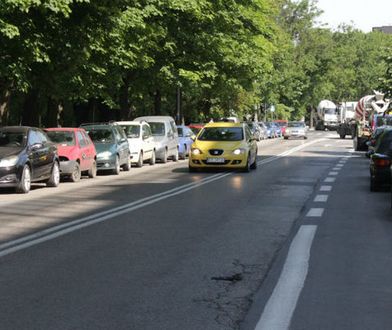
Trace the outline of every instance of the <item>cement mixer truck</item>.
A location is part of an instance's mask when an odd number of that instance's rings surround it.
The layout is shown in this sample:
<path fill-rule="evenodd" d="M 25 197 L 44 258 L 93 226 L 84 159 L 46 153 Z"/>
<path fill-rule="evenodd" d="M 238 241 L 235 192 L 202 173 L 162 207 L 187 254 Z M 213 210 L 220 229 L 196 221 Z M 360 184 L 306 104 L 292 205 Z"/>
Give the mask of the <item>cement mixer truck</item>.
<path fill-rule="evenodd" d="M 367 142 L 373 131 L 376 128 L 382 125 L 390 125 L 392 122 L 392 115 L 388 114 L 387 113 L 390 106 L 390 100 L 385 99 L 383 93 L 377 92 L 375 90 L 374 95 L 368 95 L 361 98 L 358 103 L 355 109 L 355 122 L 351 125 L 354 148 L 356 151 L 363 150 L 367 150 Z"/>
<path fill-rule="evenodd" d="M 332 130 L 336 130 L 336 129 L 338 125 L 338 110 L 336 105 L 332 101 L 326 100 L 322 100 L 319 104 L 317 108 L 317 116 L 315 129 L 318 130 L 326 130 L 324 129 Z"/>

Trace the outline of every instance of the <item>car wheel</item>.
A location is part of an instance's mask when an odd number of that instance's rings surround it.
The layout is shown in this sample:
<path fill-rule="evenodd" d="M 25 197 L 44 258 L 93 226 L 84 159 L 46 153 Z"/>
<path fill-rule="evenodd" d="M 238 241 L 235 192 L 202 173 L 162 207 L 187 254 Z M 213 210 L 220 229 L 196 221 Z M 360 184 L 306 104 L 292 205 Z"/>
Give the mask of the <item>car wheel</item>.
<path fill-rule="evenodd" d="M 136 166 L 140 168 L 141 167 L 143 166 L 143 153 L 144 152 L 140 151 L 139 156 L 139 158 L 136 164 Z"/>
<path fill-rule="evenodd" d="M 188 145 L 184 144 L 184 152 L 179 155 L 179 158 L 183 160 L 186 159 L 187 151 L 187 146 Z"/>
<path fill-rule="evenodd" d="M 59 185 L 60 179 L 60 174 L 59 165 L 56 160 L 53 165 L 51 175 L 46 184 L 49 187 L 56 187 Z"/>
<path fill-rule="evenodd" d="M 30 168 L 26 163 L 23 168 L 21 177 L 20 181 L 16 187 L 16 192 L 19 193 L 27 193 L 30 191 L 31 185 L 31 175 Z"/>
<path fill-rule="evenodd" d="M 149 165 L 154 165 L 156 161 L 156 157 L 155 150 L 153 150 L 151 158 L 149 162 Z"/>
<path fill-rule="evenodd" d="M 81 172 L 79 163 L 76 162 L 73 170 L 70 176 L 70 180 L 73 182 L 78 182 L 80 180 L 81 176 Z"/>
<path fill-rule="evenodd" d="M 94 161 L 91 167 L 88 171 L 88 174 L 89 178 L 95 178 L 97 174 L 97 166 L 96 161 Z"/>
<path fill-rule="evenodd" d="M 179 152 L 177 147 L 175 154 L 172 156 L 172 160 L 175 162 L 177 162 L 179 159 Z"/>
<path fill-rule="evenodd" d="M 119 156 L 117 155 L 116 154 L 115 167 L 113 170 L 113 174 L 118 175 L 120 174 L 120 167 Z"/>
<path fill-rule="evenodd" d="M 189 165 L 188 170 L 190 173 L 194 173 L 197 172 L 198 169 L 194 167 L 190 166 Z"/>
<path fill-rule="evenodd" d="M 127 156 L 127 160 L 126 162 L 122 167 L 124 171 L 130 171 L 131 167 L 131 160 L 130 155 Z"/>
<path fill-rule="evenodd" d="M 309 137 L 305 136 L 304 135 L 304 139 L 307 139 Z"/>
<path fill-rule="evenodd" d="M 290 138 L 288 136 L 284 136 L 284 139 L 287 140 Z"/>
<path fill-rule="evenodd" d="M 167 149 L 165 149 L 163 155 L 162 159 L 161 160 L 162 163 L 167 163 Z"/>
<path fill-rule="evenodd" d="M 247 158 L 245 167 L 241 170 L 244 172 L 250 172 L 250 167 L 251 169 L 250 164 L 250 156 L 249 153 Z"/>

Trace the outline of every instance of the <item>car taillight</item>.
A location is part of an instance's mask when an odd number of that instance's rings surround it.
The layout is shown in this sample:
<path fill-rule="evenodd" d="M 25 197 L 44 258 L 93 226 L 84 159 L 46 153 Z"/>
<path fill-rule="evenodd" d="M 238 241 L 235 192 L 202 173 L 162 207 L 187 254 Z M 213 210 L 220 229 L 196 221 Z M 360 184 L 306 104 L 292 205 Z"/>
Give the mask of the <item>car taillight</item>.
<path fill-rule="evenodd" d="M 391 161 L 386 159 L 375 159 L 374 162 L 375 166 L 380 167 L 389 167 L 391 165 Z"/>

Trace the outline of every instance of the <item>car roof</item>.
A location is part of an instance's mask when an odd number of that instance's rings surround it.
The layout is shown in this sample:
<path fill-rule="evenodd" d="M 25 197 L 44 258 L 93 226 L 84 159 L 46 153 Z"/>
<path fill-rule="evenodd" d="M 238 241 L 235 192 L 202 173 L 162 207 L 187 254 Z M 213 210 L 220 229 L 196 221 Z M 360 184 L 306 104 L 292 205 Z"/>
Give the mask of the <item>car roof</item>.
<path fill-rule="evenodd" d="M 143 123 L 148 125 L 147 121 L 143 120 L 139 121 L 132 120 L 134 121 L 117 121 L 116 124 L 119 125 L 139 125 L 143 124 Z"/>
<path fill-rule="evenodd" d="M 84 131 L 84 128 L 65 127 L 59 127 L 57 128 L 53 127 L 51 128 L 46 128 L 43 130 L 48 131 Z"/>
<path fill-rule="evenodd" d="M 26 132 L 35 127 L 23 126 L 2 126 L 4 127 L 0 127 L 0 129 L 7 130 L 5 131 L 18 132 Z"/>
<path fill-rule="evenodd" d="M 82 128 L 84 129 L 88 128 L 89 129 L 93 129 L 97 128 L 100 129 L 104 128 L 108 128 L 112 129 L 114 126 L 115 125 L 105 124 L 83 124 Z"/>
<path fill-rule="evenodd" d="M 149 121 L 174 121 L 174 119 L 170 116 L 141 116 L 143 117 L 138 117 L 133 120 L 136 121 L 141 121 L 143 120 L 148 122 Z"/>
<path fill-rule="evenodd" d="M 212 127 L 243 127 L 243 125 L 242 123 L 226 122 L 212 122 L 214 123 L 209 123 L 204 126 L 205 128 Z"/>

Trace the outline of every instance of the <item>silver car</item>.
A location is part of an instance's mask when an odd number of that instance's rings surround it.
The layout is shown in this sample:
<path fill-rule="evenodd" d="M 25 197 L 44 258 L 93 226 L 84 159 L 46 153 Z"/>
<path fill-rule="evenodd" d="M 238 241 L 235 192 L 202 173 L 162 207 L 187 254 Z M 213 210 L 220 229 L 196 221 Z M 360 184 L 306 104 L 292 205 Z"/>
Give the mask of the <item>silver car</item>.
<path fill-rule="evenodd" d="M 305 122 L 299 121 L 291 121 L 290 123 L 289 121 L 284 134 L 284 139 L 288 139 L 291 137 L 299 137 L 305 139 L 307 139 L 307 128 L 305 124 Z"/>

